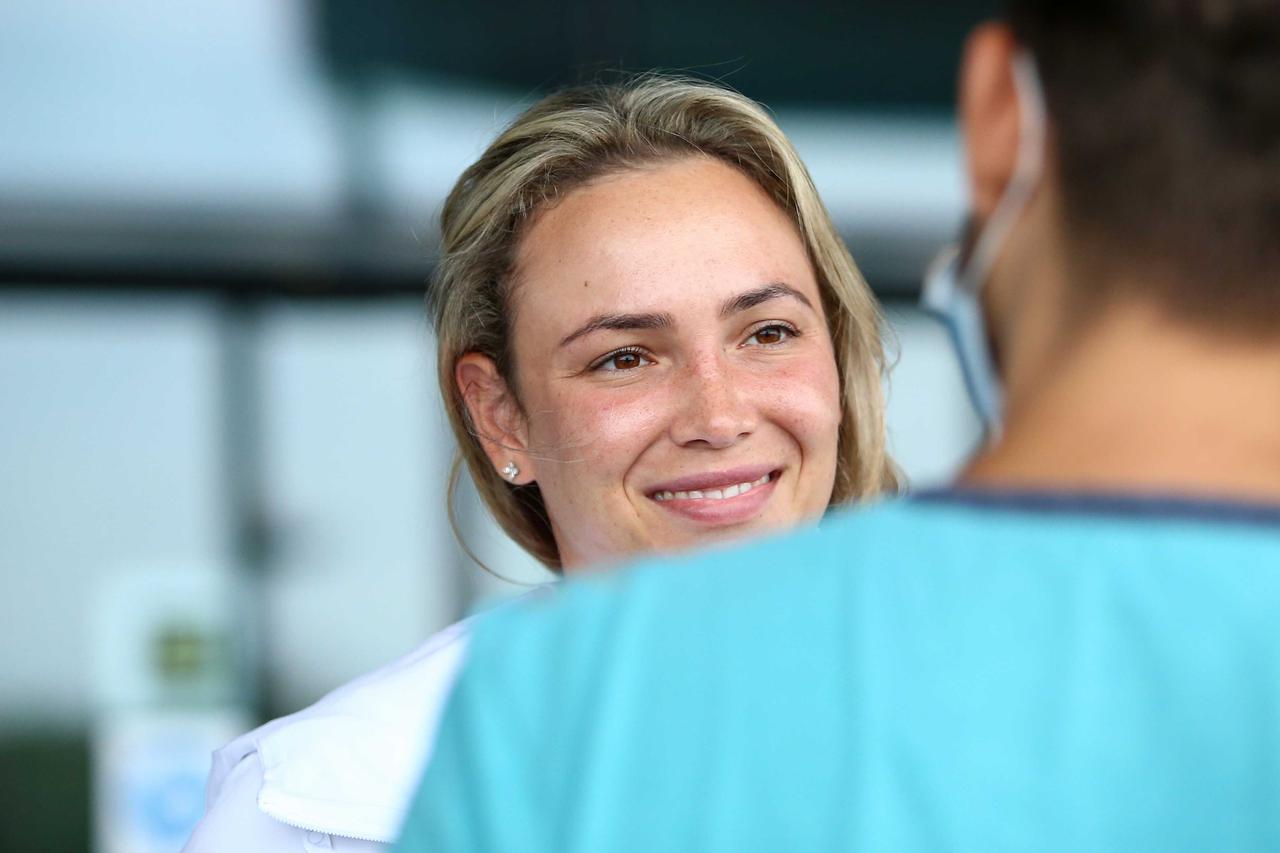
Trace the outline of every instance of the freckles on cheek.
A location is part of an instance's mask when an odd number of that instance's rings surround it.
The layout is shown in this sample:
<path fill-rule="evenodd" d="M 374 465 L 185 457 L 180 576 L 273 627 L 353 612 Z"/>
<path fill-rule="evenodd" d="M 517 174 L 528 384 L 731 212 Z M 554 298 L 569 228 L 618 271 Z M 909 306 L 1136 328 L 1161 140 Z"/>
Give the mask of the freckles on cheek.
<path fill-rule="evenodd" d="M 557 402 L 556 430 L 563 442 L 577 448 L 576 457 L 597 460 L 604 466 L 602 470 L 628 467 L 654 433 L 664 407 L 647 395 L 619 399 L 620 395 L 603 393 L 579 396 L 568 396 Z"/>
<path fill-rule="evenodd" d="M 638 453 L 651 438 L 662 415 L 662 406 L 648 398 L 624 401 L 597 401 L 584 407 L 584 417 L 591 423 L 593 433 L 602 447 L 621 449 L 629 448 Z M 635 458 L 618 459 L 629 465 Z"/>
<path fill-rule="evenodd" d="M 819 432 L 838 429 L 843 415 L 840 399 L 839 374 L 834 364 L 820 363 L 797 363 L 780 368 L 761 391 L 761 395 L 771 410 L 779 414 L 780 419 L 790 422 L 798 432 Z"/>

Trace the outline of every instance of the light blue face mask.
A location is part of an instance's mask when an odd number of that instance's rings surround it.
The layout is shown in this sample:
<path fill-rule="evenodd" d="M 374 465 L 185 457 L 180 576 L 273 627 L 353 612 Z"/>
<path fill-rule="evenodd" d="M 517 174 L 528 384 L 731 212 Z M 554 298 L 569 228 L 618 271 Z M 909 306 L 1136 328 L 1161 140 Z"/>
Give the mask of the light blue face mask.
<path fill-rule="evenodd" d="M 1035 63 L 1029 53 L 1021 52 L 1013 58 L 1013 72 L 1020 109 L 1020 130 L 1015 170 L 991 217 L 970 238 L 945 248 L 932 263 L 924 281 L 921 306 L 946 326 L 961 367 L 969 397 L 986 428 L 988 440 L 998 438 L 1003 425 L 1004 395 L 985 321 L 981 292 L 1004 243 L 1032 196 L 1042 176 L 1046 125 L 1044 100 Z"/>

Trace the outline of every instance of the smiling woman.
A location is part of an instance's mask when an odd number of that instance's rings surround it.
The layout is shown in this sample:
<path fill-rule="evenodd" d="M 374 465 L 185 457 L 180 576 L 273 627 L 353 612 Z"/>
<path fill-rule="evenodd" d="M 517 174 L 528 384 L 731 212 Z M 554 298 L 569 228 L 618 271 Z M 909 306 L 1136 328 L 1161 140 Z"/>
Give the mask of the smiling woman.
<path fill-rule="evenodd" d="M 736 93 L 705 83 L 648 76 L 625 84 L 572 90 L 549 96 L 516 120 L 461 177 L 444 209 L 442 255 L 432 297 L 438 336 L 440 383 L 461 451 L 449 497 L 465 463 L 494 516 L 516 541 L 554 570 L 571 571 L 817 521 L 831 505 L 872 498 L 896 487 L 895 471 L 885 452 L 878 310 L 792 146 L 763 109 Z M 340 689 L 310 708 L 239 737 L 215 756 L 206 815 L 187 850 L 373 850 L 394 839 L 470 630 L 460 622 L 398 662 Z"/>
<path fill-rule="evenodd" d="M 817 519 L 828 505 L 869 498 L 895 486 L 893 467 L 885 452 L 878 311 L 795 150 L 765 111 L 746 97 L 709 84 L 650 76 L 627 84 L 574 89 L 546 98 L 516 121 L 461 178 L 444 209 L 442 260 L 434 294 L 441 380 L 464 461 L 494 516 L 517 542 L 553 569 L 568 569 Z M 764 477 L 762 493 L 744 501 L 741 486 Z M 736 500 L 741 507 L 695 506 L 695 502 Z M 498 476 L 509 464 L 520 470 L 515 478 Z"/>
<path fill-rule="evenodd" d="M 818 283 L 797 227 L 752 179 L 720 160 L 693 153 L 600 176 L 537 213 L 513 255 L 516 285 L 508 295 L 511 375 L 503 375 L 494 356 L 470 350 L 453 359 L 456 382 L 491 471 L 511 461 L 521 472 L 508 482 L 533 485 L 544 504 L 550 536 L 540 541 L 567 570 L 817 519 L 831 500 L 837 469 L 842 414 L 839 374 Z"/>

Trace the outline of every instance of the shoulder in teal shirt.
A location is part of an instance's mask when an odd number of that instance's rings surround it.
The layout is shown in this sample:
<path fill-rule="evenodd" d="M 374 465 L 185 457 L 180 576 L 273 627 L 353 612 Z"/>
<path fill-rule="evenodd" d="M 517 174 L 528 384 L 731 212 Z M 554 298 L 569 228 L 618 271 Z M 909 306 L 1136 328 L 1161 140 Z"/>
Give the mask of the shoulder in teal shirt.
<path fill-rule="evenodd" d="M 1280 850 L 1280 515 L 1243 520 L 1207 513 L 1092 511 L 1070 506 L 1026 508 L 945 500 L 903 502 L 829 518 L 820 529 L 569 584 L 554 600 L 503 612 L 483 622 L 442 725 L 437 750 L 404 827 L 400 851 L 543 851 L 554 853 L 823 850 Z"/>

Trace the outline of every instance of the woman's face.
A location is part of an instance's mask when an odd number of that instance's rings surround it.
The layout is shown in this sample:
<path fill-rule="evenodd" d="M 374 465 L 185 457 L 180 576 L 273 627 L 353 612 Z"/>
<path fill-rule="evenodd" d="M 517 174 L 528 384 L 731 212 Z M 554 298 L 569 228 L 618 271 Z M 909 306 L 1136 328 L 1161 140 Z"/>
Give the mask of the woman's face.
<path fill-rule="evenodd" d="M 518 410 L 509 399 L 492 407 L 490 423 L 504 440 L 489 451 L 497 469 L 515 460 L 519 483 L 538 482 L 565 566 L 568 570 L 646 552 L 677 549 L 791 526 L 821 516 L 833 490 L 841 409 L 837 367 L 817 284 L 802 241 L 790 220 L 752 180 L 716 159 L 692 158 L 619 173 L 578 189 L 534 218 L 517 251 L 512 349 Z M 459 367 L 459 382 L 493 381 L 492 364 L 469 355 Z"/>

